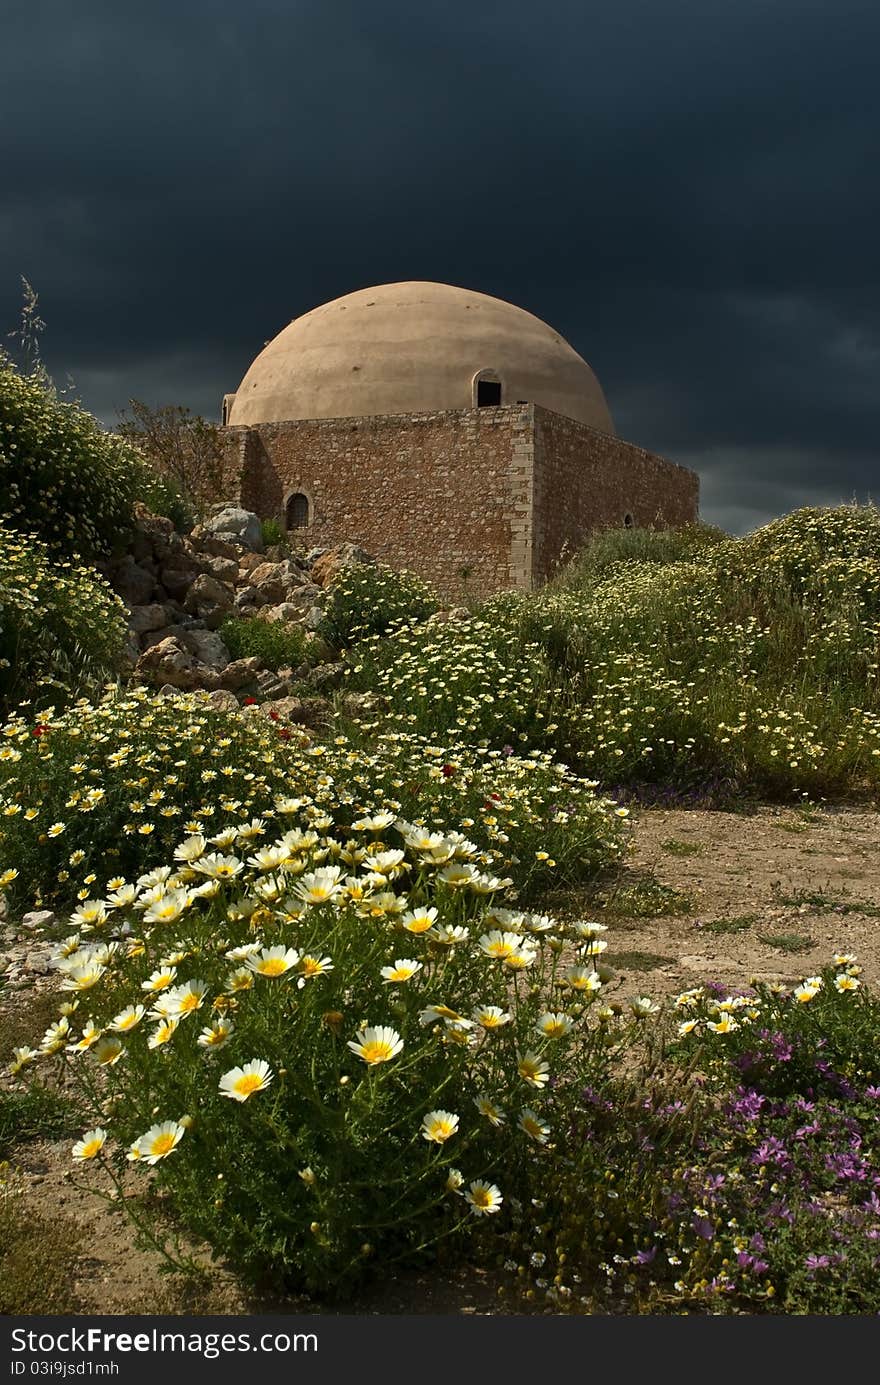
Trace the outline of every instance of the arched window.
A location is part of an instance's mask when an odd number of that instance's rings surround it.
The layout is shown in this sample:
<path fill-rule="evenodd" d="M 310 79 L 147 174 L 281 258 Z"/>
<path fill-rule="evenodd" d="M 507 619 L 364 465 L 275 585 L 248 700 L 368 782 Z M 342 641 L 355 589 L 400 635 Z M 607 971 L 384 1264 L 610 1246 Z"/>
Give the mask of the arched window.
<path fill-rule="evenodd" d="M 623 522 L 625 528 L 632 528 L 634 525 L 634 519 L 631 513 L 627 512 L 624 516 Z"/>
<path fill-rule="evenodd" d="M 488 407 L 499 407 L 502 403 L 502 383 L 500 377 L 494 370 L 487 369 L 479 372 L 473 377 L 473 406 L 477 408 Z"/>
<path fill-rule="evenodd" d="M 293 493 L 286 502 L 286 528 L 290 530 L 308 527 L 310 521 L 308 497 L 302 493 Z"/>

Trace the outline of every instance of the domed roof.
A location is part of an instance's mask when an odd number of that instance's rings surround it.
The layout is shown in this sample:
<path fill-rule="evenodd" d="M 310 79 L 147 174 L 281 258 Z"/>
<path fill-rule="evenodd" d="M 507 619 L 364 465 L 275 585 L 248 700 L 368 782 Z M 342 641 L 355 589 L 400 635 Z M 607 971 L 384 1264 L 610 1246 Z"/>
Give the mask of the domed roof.
<path fill-rule="evenodd" d="M 259 354 L 243 378 L 226 417 L 231 425 L 249 425 L 272 421 L 397 414 L 474 408 L 476 400 L 474 378 L 481 374 L 501 383 L 501 404 L 530 401 L 613 435 L 613 425 L 599 383 L 588 365 L 559 334 L 531 313 L 489 295 L 439 283 L 410 281 L 363 289 L 333 300 L 293 320 Z"/>

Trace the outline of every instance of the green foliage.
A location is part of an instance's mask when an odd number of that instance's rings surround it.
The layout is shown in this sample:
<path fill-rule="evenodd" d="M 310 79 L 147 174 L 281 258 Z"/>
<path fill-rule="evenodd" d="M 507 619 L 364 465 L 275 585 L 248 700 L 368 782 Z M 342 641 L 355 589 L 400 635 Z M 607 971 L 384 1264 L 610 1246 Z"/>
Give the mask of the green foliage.
<path fill-rule="evenodd" d="M 491 868 L 505 874 L 516 855 L 521 890 L 535 893 L 548 883 L 590 879 L 622 854 L 621 818 L 614 806 L 546 758 L 495 755 L 459 745 L 444 747 L 401 734 L 380 737 L 374 748 L 357 748 L 340 736 L 329 746 L 313 746 L 299 731 L 267 718 L 254 706 L 241 714 L 216 711 L 202 694 L 163 698 L 139 689 L 109 694 L 95 707 L 83 700 L 60 717 L 43 711 L 37 736 L 33 722 L 20 716 L 9 720 L 0 757 L 0 885 L 17 905 L 72 902 L 81 892 L 94 893 L 96 879 L 138 874 L 165 860 L 184 829 L 214 834 L 245 815 L 270 820 L 300 800 L 319 804 L 339 794 L 350 823 L 392 801 L 396 811 L 427 823 L 435 813 L 475 838 Z"/>
<path fill-rule="evenodd" d="M 295 669 L 308 659 L 313 639 L 301 626 L 286 622 L 271 622 L 257 617 L 247 618 L 231 618 L 224 622 L 219 632 L 234 660 L 258 656 L 267 668 L 274 670 L 287 667 Z"/>
<path fill-rule="evenodd" d="M 188 533 L 194 525 L 196 516 L 192 502 L 176 481 L 155 471 L 149 465 L 144 468 L 138 488 L 137 499 L 143 503 L 151 513 L 171 520 L 177 532 Z"/>
<path fill-rule="evenodd" d="M 396 817 L 392 805 L 352 823 L 344 791 L 319 805 L 297 799 L 285 815 L 291 825 L 273 838 L 259 822 L 242 823 L 210 844 L 200 833 L 183 840 L 166 868 L 146 874 L 131 891 L 117 890 L 96 910 L 85 903 L 70 919 L 74 932 L 55 948 L 63 988 L 82 1002 L 46 1031 L 38 1050 L 17 1053 L 12 1072 L 59 1063 L 82 1093 L 92 1125 L 72 1152 L 84 1164 L 99 1158 L 118 1183 L 131 1162 L 169 1192 L 181 1217 L 244 1275 L 327 1294 L 403 1261 L 417 1261 L 441 1241 L 479 1231 L 520 1188 L 518 1175 L 545 1145 L 556 1110 L 549 1077 L 600 1081 L 627 1037 L 611 1030 L 596 1000 L 602 984 L 591 962 L 604 946 L 600 925 L 558 922 L 513 908 L 512 880 L 497 877 L 486 854 L 458 830 L 429 830 Z"/>
<path fill-rule="evenodd" d="M 437 595 L 422 579 L 407 571 L 396 571 L 378 564 L 362 564 L 342 569 L 332 584 L 320 633 L 334 648 L 343 649 L 371 636 L 382 635 L 401 625 L 422 621 L 439 609 Z"/>
<path fill-rule="evenodd" d="M 7 356 L 0 354 L 0 510 L 17 530 L 40 538 L 54 556 L 63 559 L 107 555 L 123 541 L 131 522 L 133 503 L 138 496 L 144 474 L 144 459 L 129 442 L 102 429 L 96 419 L 74 402 L 61 400 L 43 372 L 22 375 Z"/>
<path fill-rule="evenodd" d="M 563 591 L 574 589 L 590 590 L 600 581 L 608 578 L 621 565 L 631 564 L 659 566 L 691 561 L 705 554 L 728 537 L 722 530 L 701 522 L 676 528 L 655 530 L 637 527 L 604 530 L 591 537 L 585 545 L 559 573 L 551 584 L 552 590 Z"/>
<path fill-rule="evenodd" d="M 53 566 L 48 549 L 36 539 L 26 539 L 6 526 L 0 517 L 0 711 L 7 712 L 14 704 L 40 695 L 61 702 L 96 687 L 118 671 L 127 633 L 123 604 L 96 571 L 65 561 Z"/>
<path fill-rule="evenodd" d="M 275 519 L 264 519 L 261 524 L 261 528 L 263 543 L 266 548 L 284 544 L 287 539 L 287 533 Z"/>
<path fill-rule="evenodd" d="M 610 788 L 651 786 L 660 791 L 750 793 L 801 799 L 876 784 L 880 775 L 880 691 L 877 634 L 880 623 L 880 520 L 875 506 L 843 506 L 838 509 L 798 511 L 743 539 L 727 539 L 713 531 L 617 531 L 595 537 L 568 571 L 541 592 L 497 596 L 467 620 L 399 628 L 385 638 L 366 641 L 349 652 L 355 685 L 382 695 L 394 720 L 442 737 L 451 727 L 500 747 L 504 740 L 543 746 Z"/>
<path fill-rule="evenodd" d="M 49 1089 L 35 1084 L 23 1092 L 0 1092 L 0 1160 L 6 1159 L 14 1146 L 23 1142 L 38 1139 L 56 1140 L 73 1134 L 77 1127 L 79 1116 L 75 1105 L 69 1098 Z"/>
<path fill-rule="evenodd" d="M 575 1312 L 853 1314 L 876 1313 L 880 1307 L 876 1270 L 880 1217 L 876 1188 L 880 1172 L 880 1086 L 874 1065 L 880 1033 L 880 1003 L 861 988 L 856 959 L 840 953 L 828 969 L 792 988 L 777 984 L 728 991 L 714 984 L 684 992 L 674 1003 L 677 1037 L 663 1042 L 662 1029 L 647 1034 L 640 1064 L 597 1087 L 560 1084 L 556 1101 L 566 1113 L 567 1138 L 532 1168 L 519 1217 L 512 1219 L 508 1266 L 529 1298 Z"/>
<path fill-rule="evenodd" d="M 146 474 L 141 482 L 139 496 L 154 512 L 172 519 L 180 530 L 188 530 L 204 506 L 217 498 L 229 481 L 225 466 L 225 451 L 218 426 L 182 406 L 170 405 L 154 407 L 132 398 L 129 402 L 130 412 L 122 412 L 117 433 L 144 460 Z"/>
<path fill-rule="evenodd" d="M 379 692 L 389 709 L 389 719 L 424 735 L 456 734 L 509 752 L 512 746 L 541 748 L 555 743 L 559 727 L 554 718 L 557 700 L 548 663 L 540 642 L 524 640 L 506 617 L 512 602 L 498 602 L 490 616 L 475 615 L 448 621 L 428 619 L 421 624 L 405 625 L 386 635 L 376 634 L 363 640 L 348 651 L 347 659 L 352 687 Z"/>

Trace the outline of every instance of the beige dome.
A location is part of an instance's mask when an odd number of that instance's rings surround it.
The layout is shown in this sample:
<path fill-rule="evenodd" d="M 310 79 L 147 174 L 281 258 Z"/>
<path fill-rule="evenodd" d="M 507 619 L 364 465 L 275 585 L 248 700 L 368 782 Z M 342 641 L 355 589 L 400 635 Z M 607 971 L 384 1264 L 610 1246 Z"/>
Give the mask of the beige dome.
<path fill-rule="evenodd" d="M 477 401 L 476 377 L 501 383 L 501 404 L 529 401 L 613 435 L 613 424 L 599 384 L 590 367 L 551 327 L 526 311 L 486 294 L 438 283 L 410 281 L 359 290 L 325 304 L 292 321 L 257 356 L 227 408 L 225 421 L 236 426 L 274 421 L 395 414 L 474 408 Z"/>

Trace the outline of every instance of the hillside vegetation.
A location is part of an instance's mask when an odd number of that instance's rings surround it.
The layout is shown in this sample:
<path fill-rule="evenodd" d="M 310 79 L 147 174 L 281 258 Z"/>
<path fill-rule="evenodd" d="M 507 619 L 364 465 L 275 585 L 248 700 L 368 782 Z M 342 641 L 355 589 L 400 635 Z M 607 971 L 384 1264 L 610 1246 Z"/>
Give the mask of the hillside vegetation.
<path fill-rule="evenodd" d="M 350 1300 L 364 1282 L 413 1267 L 489 1264 L 510 1290 L 557 1311 L 876 1313 L 880 1196 L 879 1006 L 852 951 L 836 951 L 809 975 L 698 981 L 669 1001 L 621 990 L 642 953 L 607 945 L 626 908 L 680 913 L 685 897 L 626 868 L 634 829 L 623 795 L 779 796 L 876 793 L 880 768 L 880 517 L 874 506 L 800 510 L 738 540 L 706 527 L 597 535 L 550 586 L 450 612 L 422 581 L 336 549 L 307 568 L 282 553 L 263 563 L 259 517 L 236 510 L 230 533 L 253 541 L 212 540 L 214 568 L 165 522 L 150 517 L 155 544 L 128 567 L 130 612 L 91 566 L 121 544 L 148 479 L 136 455 L 37 376 L 23 377 L 0 361 L 0 692 L 8 710 L 0 753 L 0 888 L 13 941 L 0 1010 L 16 1009 L 15 1045 L 0 1084 L 0 1131 L 12 1162 L 30 1139 L 77 1124 L 68 1153 L 80 1187 L 105 1197 L 178 1272 L 194 1268 L 151 1212 L 158 1204 L 253 1285 Z M 229 673 L 223 629 L 239 654 L 304 661 L 287 686 L 326 690 L 311 723 L 295 693 L 275 701 L 214 677 L 212 691 L 125 686 L 122 641 L 147 655 L 171 610 L 177 631 Z M 18 1312 L 64 1302 L 72 1255 L 34 1258 L 27 1214 L 0 1188 L 0 1275 Z M 278 618 L 268 635 L 241 609 L 244 587 Z M 192 659 L 173 642 L 166 673 L 192 676 Z M 770 942 L 797 952 L 811 939 L 776 932 Z"/>

